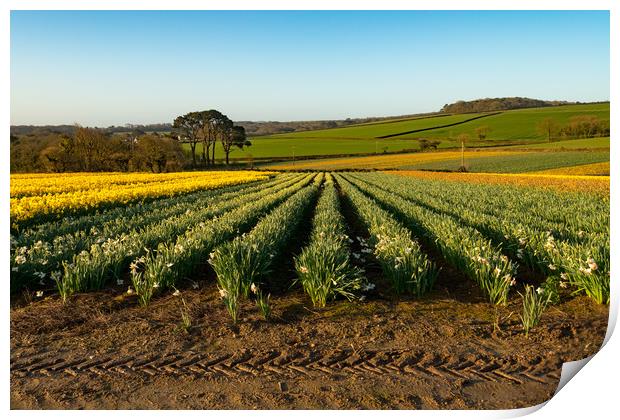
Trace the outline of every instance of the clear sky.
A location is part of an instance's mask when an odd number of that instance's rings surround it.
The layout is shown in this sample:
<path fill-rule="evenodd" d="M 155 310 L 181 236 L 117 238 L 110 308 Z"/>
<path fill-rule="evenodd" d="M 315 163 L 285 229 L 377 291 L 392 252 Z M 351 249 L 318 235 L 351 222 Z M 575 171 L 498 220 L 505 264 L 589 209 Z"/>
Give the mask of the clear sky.
<path fill-rule="evenodd" d="M 608 11 L 461 11 L 308 12 L 105 11 L 11 11 L 11 124 L 79 124 L 103 126 L 137 123 L 171 122 L 175 116 L 194 110 L 216 108 L 235 120 L 301 120 L 394 115 L 436 111 L 445 103 L 484 97 L 518 96 L 575 101 L 610 100 L 609 19 Z"/>

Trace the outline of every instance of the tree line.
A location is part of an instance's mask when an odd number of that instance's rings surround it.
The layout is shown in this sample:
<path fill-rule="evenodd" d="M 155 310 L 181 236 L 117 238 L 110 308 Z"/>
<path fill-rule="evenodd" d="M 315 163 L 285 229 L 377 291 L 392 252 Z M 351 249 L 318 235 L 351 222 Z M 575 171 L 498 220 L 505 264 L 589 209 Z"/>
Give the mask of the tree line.
<path fill-rule="evenodd" d="M 539 134 L 544 135 L 550 143 L 554 139 L 568 139 L 585 138 L 610 136 L 610 120 L 601 119 L 594 115 L 577 115 L 570 118 L 567 123 L 562 125 L 552 118 L 546 118 L 541 121 L 537 127 Z"/>
<path fill-rule="evenodd" d="M 442 108 L 440 112 L 447 113 L 471 113 L 508 110 L 514 109 L 557 106 L 561 105 L 578 104 L 581 102 L 555 101 L 551 101 L 534 99 L 522 97 L 504 97 L 500 98 L 486 98 L 469 101 L 460 101 L 450 104 L 445 104 Z"/>
<path fill-rule="evenodd" d="M 243 148 L 251 145 L 242 126 L 235 125 L 233 121 L 217 110 L 207 111 L 193 112 L 177 117 L 168 132 L 153 131 L 148 133 L 136 127 L 129 131 L 119 132 L 75 125 L 69 130 L 40 129 L 26 134 L 17 135 L 12 132 L 10 138 L 10 167 L 12 172 L 69 172 L 128 171 L 168 172 L 200 167 L 204 168 L 216 166 L 216 144 L 219 143 L 224 154 L 226 165 L 229 165 L 229 155 L 234 148 Z M 196 153 L 199 142 L 203 146 L 199 162 Z M 189 159 L 183 146 L 185 142 L 190 145 Z"/>
<path fill-rule="evenodd" d="M 108 133 L 101 129 L 76 125 L 70 134 L 60 133 L 46 130 L 22 136 L 11 136 L 11 172 L 64 172 L 135 171 L 164 172 L 182 170 L 186 165 L 187 159 L 179 142 L 165 135 L 156 132 L 146 133 L 138 130 L 121 134 Z"/>

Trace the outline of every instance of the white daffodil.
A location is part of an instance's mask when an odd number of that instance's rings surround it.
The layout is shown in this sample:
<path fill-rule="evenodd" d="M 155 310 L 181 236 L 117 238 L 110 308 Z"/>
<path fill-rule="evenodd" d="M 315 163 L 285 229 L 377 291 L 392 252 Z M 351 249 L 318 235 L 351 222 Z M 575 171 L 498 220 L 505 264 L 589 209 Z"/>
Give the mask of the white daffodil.
<path fill-rule="evenodd" d="M 591 268 L 586 268 L 588 269 L 581 267 L 580 266 L 579 271 L 585 274 L 591 274 L 592 270 Z"/>
<path fill-rule="evenodd" d="M 591 271 L 594 271 L 598 269 L 598 265 L 597 264 L 592 258 L 588 258 L 587 262 L 589 267 Z"/>

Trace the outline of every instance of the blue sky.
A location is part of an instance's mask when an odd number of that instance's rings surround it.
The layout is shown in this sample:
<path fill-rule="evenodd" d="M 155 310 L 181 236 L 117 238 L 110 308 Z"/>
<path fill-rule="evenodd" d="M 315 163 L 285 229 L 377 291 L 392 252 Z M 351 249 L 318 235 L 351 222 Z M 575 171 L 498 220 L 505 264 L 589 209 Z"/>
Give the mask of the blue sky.
<path fill-rule="evenodd" d="M 609 17 L 608 11 L 317 11 L 295 12 L 259 11 L 240 12 L 190 11 L 11 11 L 11 124 L 52 124 L 75 123 L 102 126 L 136 123 L 171 122 L 175 116 L 194 110 L 216 108 L 235 120 L 301 120 L 394 115 L 436 111 L 445 103 L 482 97 L 525 96 L 532 98 L 587 101 L 610 100 Z"/>

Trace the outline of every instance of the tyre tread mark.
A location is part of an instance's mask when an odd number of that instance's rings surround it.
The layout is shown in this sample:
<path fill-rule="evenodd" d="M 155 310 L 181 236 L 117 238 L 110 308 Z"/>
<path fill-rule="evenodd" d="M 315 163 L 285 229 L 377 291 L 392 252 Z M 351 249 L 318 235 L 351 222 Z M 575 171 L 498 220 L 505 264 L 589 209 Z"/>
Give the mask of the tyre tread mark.
<path fill-rule="evenodd" d="M 257 376 L 262 374 L 287 376 L 310 375 L 323 373 L 332 375 L 346 372 L 376 375 L 391 374 L 411 374 L 453 379 L 481 380 L 494 382 L 509 381 L 519 384 L 529 381 L 544 383 L 559 378 L 552 365 L 545 367 L 541 360 L 535 361 L 535 367 L 513 359 L 480 356 L 475 362 L 470 359 L 460 359 L 420 352 L 412 353 L 405 350 L 371 351 L 354 352 L 348 349 L 336 350 L 322 354 L 318 351 L 286 353 L 275 349 L 256 354 L 246 350 L 219 355 L 207 356 L 194 351 L 178 354 L 166 354 L 150 357 L 132 356 L 116 359 L 109 355 L 84 357 L 67 360 L 60 357 L 49 357 L 50 352 L 30 356 L 27 360 L 16 360 L 11 367 L 12 374 L 29 375 L 48 375 L 64 373 L 75 376 L 83 373 L 101 375 L 142 373 L 152 376 L 160 374 L 205 376 L 216 375 L 231 377 L 243 375 Z"/>

